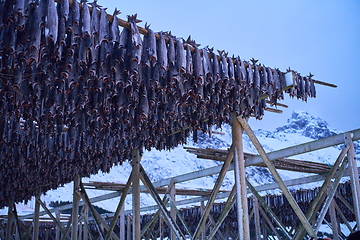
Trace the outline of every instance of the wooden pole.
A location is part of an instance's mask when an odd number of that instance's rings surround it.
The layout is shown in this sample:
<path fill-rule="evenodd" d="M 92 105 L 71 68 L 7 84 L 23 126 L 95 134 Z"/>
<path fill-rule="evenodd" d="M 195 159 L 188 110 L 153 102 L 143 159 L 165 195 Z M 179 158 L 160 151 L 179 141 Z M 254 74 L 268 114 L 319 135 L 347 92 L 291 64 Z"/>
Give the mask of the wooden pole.
<path fill-rule="evenodd" d="M 133 173 L 131 171 L 131 173 L 126 184 L 121 196 L 120 199 L 119 203 L 113 217 L 113 219 L 109 228 L 109 230 L 107 234 L 106 239 L 110 239 L 111 234 L 115 226 L 117 220 L 120 214 L 121 210 L 121 208 L 122 210 L 126 199 L 126 197 L 131 186 L 133 177 Z"/>
<path fill-rule="evenodd" d="M 194 239 L 198 239 L 200 237 L 201 231 L 201 230 L 205 224 L 210 213 L 210 211 L 212 207 L 220 188 L 224 178 L 226 174 L 230 164 L 234 156 L 234 145 L 232 145 L 225 160 L 219 173 L 219 174 L 207 203 L 206 206 L 204 213 L 201 217 L 200 221 L 197 226 L 193 237 Z"/>
<path fill-rule="evenodd" d="M 245 120 L 240 117 L 237 118 L 248 135 L 254 146 L 257 150 L 262 158 L 264 163 L 265 163 L 275 180 L 278 184 L 284 195 L 287 199 L 292 208 L 302 224 L 308 233 L 311 237 L 316 237 L 316 235 L 309 222 L 291 194 L 277 171 L 258 140 L 248 124 Z"/>
<path fill-rule="evenodd" d="M 232 141 L 235 148 L 234 158 L 235 166 L 235 179 L 236 189 L 237 209 L 238 231 L 238 235 L 239 239 L 250 240 L 249 218 L 248 205 L 247 199 L 246 176 L 245 161 L 243 151 L 243 143 L 242 138 L 244 130 L 237 119 L 236 113 L 232 113 Z"/>
<path fill-rule="evenodd" d="M 78 193 L 79 193 L 80 185 L 80 177 L 78 173 L 74 178 L 73 191 L 73 201 L 72 218 L 72 222 L 71 239 L 73 240 L 77 240 L 78 238 L 78 227 L 79 209 L 79 205 L 80 197 Z"/>
<path fill-rule="evenodd" d="M 39 187 L 36 191 L 35 200 L 35 214 L 33 220 L 33 240 L 38 240 L 39 234 L 39 220 L 40 204 L 38 200 L 40 200 L 41 189 Z"/>
<path fill-rule="evenodd" d="M 254 214 L 255 230 L 255 238 L 256 240 L 260 240 L 261 238 L 261 233 L 260 220 L 259 207 L 259 203 L 256 197 L 254 196 L 253 195 L 254 209 Z"/>
<path fill-rule="evenodd" d="M 339 240 L 339 225 L 337 219 L 335 207 L 335 199 L 333 198 L 331 202 L 329 210 L 331 222 L 332 227 L 333 239 L 334 240 Z"/>
<path fill-rule="evenodd" d="M 132 233 L 131 227 L 132 225 L 131 221 L 131 217 L 129 213 L 127 216 L 127 238 L 125 239 L 129 240 L 131 239 Z"/>
<path fill-rule="evenodd" d="M 119 220 L 120 234 L 119 232 L 120 240 L 125 240 L 125 208 L 124 204 L 121 208 L 120 213 Z"/>
<path fill-rule="evenodd" d="M 355 157 L 355 153 L 354 146 L 352 139 L 352 135 L 349 131 L 348 133 L 345 133 L 345 142 L 346 146 L 350 146 L 347 156 L 350 173 L 350 180 L 353 198 L 353 204 L 355 213 L 356 225 L 356 229 L 354 230 L 360 230 L 360 191 L 359 178 L 359 174 Z"/>
<path fill-rule="evenodd" d="M 201 230 L 201 239 L 204 240 L 205 240 L 206 236 L 206 231 L 204 225 Z M 205 204 L 204 206 L 204 201 L 201 201 L 200 208 L 200 213 L 202 217 L 204 214 Z"/>
<path fill-rule="evenodd" d="M 175 204 L 176 198 L 175 200 L 176 196 L 176 190 L 174 181 L 171 181 L 170 188 L 170 197 Z M 170 215 L 173 221 L 176 223 L 176 211 L 175 206 L 171 205 L 170 211 Z M 171 239 L 176 239 L 176 235 L 173 229 L 171 229 Z"/>
<path fill-rule="evenodd" d="M 89 207 L 86 204 L 84 205 L 83 206 L 84 223 L 84 235 L 83 233 L 84 239 L 88 239 L 89 237 L 88 225 L 89 219 L 88 220 L 89 216 Z"/>
<path fill-rule="evenodd" d="M 141 236 L 141 232 L 140 211 L 140 161 L 141 159 L 140 154 L 138 149 L 134 149 L 132 152 L 132 163 L 131 161 L 133 176 L 132 190 L 133 208 L 133 240 L 140 240 Z"/>
<path fill-rule="evenodd" d="M 331 181 L 338 170 L 339 167 L 349 149 L 349 146 L 345 146 L 342 150 L 336 160 L 325 180 L 322 185 L 319 192 L 311 203 L 305 215 L 311 224 L 312 223 L 314 222 L 318 212 L 319 211 L 324 200 L 326 196 L 327 191 L 325 190 L 330 187 Z M 295 239 L 302 239 L 304 238 L 306 233 L 305 230 L 301 224 L 298 230 L 297 235 Z"/>
<path fill-rule="evenodd" d="M 6 240 L 11 240 L 12 238 L 12 225 L 14 216 L 13 215 L 11 209 L 13 205 L 14 202 L 13 201 L 9 201 L 8 212 L 7 226 L 6 235 Z"/>
<path fill-rule="evenodd" d="M 57 225 L 56 227 L 55 240 L 59 240 L 60 238 L 60 230 L 62 227 L 61 225 Z M 60 221 L 60 211 L 59 209 L 56 213 L 56 217 L 57 221 L 61 222 Z"/>

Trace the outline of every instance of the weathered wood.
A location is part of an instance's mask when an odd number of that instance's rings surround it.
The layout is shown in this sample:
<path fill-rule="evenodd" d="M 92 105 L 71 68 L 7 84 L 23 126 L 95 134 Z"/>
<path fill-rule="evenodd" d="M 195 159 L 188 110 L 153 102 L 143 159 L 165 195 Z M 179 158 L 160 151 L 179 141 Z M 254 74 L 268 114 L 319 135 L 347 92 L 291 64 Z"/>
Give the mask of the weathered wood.
<path fill-rule="evenodd" d="M 155 201 L 157 203 L 163 214 L 163 216 L 168 226 L 173 230 L 176 235 L 177 239 L 185 239 L 185 237 L 176 222 L 174 222 L 170 215 L 170 214 L 161 200 L 150 180 L 140 163 L 139 164 L 139 168 L 140 177 L 145 186 L 147 187 L 151 195 Z M 139 210 L 140 212 L 140 207 Z"/>
<path fill-rule="evenodd" d="M 130 189 L 133 179 L 133 174 L 131 171 L 131 173 L 126 184 L 121 196 L 119 203 L 115 212 L 111 223 L 107 234 L 106 239 L 110 239 L 111 234 L 115 226 L 121 211 L 123 208 L 126 198 L 129 189 Z"/>
<path fill-rule="evenodd" d="M 141 238 L 141 234 L 140 209 L 140 159 L 141 161 L 140 153 L 138 149 L 134 149 L 132 152 L 132 162 L 131 160 L 133 178 L 132 185 L 132 190 L 133 218 L 133 240 L 138 240 Z"/>
<path fill-rule="evenodd" d="M 132 237 L 132 233 L 131 235 L 132 231 L 131 227 L 132 225 L 131 216 L 129 215 L 127 215 L 127 238 L 125 239 L 130 240 Z"/>
<path fill-rule="evenodd" d="M 270 227 L 272 231 L 272 233 L 276 235 L 277 239 L 282 239 L 279 234 L 277 229 L 276 229 L 271 221 L 265 212 L 260 206 L 259 209 L 259 210 L 261 214 L 267 223 Z"/>
<path fill-rule="evenodd" d="M 201 201 L 200 204 L 200 211 L 201 217 L 204 213 L 205 207 L 204 201 Z M 203 227 L 201 230 L 201 239 L 204 240 L 205 240 L 206 236 L 206 229 Z M 211 237 L 208 238 L 211 239 Z"/>
<path fill-rule="evenodd" d="M 349 223 L 349 222 L 346 218 L 342 211 L 336 203 L 337 202 L 334 202 L 335 208 L 336 210 L 343 222 L 347 227 L 350 233 L 351 232 L 353 231 L 353 229 Z"/>
<path fill-rule="evenodd" d="M 40 209 L 40 205 L 38 201 L 35 201 L 35 211 L 33 221 L 33 240 L 38 240 L 39 236 L 39 225 Z M 35 199 L 40 199 L 41 190 L 39 187 L 36 191 Z"/>
<path fill-rule="evenodd" d="M 288 239 L 292 239 L 292 237 L 286 228 L 287 227 L 283 225 L 280 220 L 272 210 L 271 208 L 260 195 L 254 186 L 246 179 L 247 183 L 247 185 L 249 188 L 249 189 L 257 199 L 260 204 L 265 211 L 271 216 L 273 220 L 278 226 L 282 232 L 286 235 Z"/>
<path fill-rule="evenodd" d="M 344 139 L 343 134 L 339 134 L 313 141 L 306 143 L 286 148 L 274 151 L 267 154 L 269 159 L 272 160 L 284 158 L 304 153 L 310 152 L 344 143 Z M 263 162 L 261 156 L 253 156 L 246 159 L 245 164 L 247 166 L 255 165 Z M 353 141 L 360 140 L 360 129 L 356 129 L 347 133 L 353 133 Z"/>
<path fill-rule="evenodd" d="M 87 239 L 89 236 L 90 232 L 88 228 L 89 228 L 89 224 L 88 226 L 89 220 L 89 215 L 88 217 L 89 210 L 88 206 L 85 204 L 83 207 L 84 223 L 84 239 Z"/>
<path fill-rule="evenodd" d="M 237 203 L 236 207 L 237 211 L 237 220 L 238 226 L 239 238 L 247 240 L 251 238 L 250 237 L 248 203 L 247 199 L 246 178 L 245 161 L 244 157 L 243 148 L 243 140 L 242 140 L 244 129 L 237 119 L 235 113 L 232 113 L 232 118 L 231 122 L 232 128 L 232 142 L 235 147 L 234 150 L 235 177 L 236 195 L 236 199 Z M 243 119 L 240 117 L 243 121 L 247 122 L 247 120 Z"/>
<path fill-rule="evenodd" d="M 78 238 L 78 226 L 79 208 L 79 202 L 80 198 L 78 194 L 80 186 L 80 177 L 78 174 L 74 177 L 73 190 L 73 199 L 72 218 L 72 224 L 71 239 L 73 240 L 77 240 Z"/>
<path fill-rule="evenodd" d="M 287 200 L 304 227 L 310 236 L 315 237 L 316 237 L 315 233 L 311 227 L 310 223 L 309 222 L 300 208 L 282 180 L 282 179 L 275 168 L 271 162 L 271 161 L 263 148 L 253 132 L 250 127 L 245 120 L 240 117 L 237 118 L 248 135 L 254 146 L 256 148 L 264 162 L 267 166 L 272 175 L 277 183 L 279 184 L 279 186 Z"/>
<path fill-rule="evenodd" d="M 121 207 L 119 219 L 119 224 L 120 230 L 119 234 L 120 240 L 125 240 L 125 208 L 124 203 L 122 207 Z"/>
<path fill-rule="evenodd" d="M 170 205 L 174 208 L 176 215 L 178 219 L 182 224 L 189 237 L 192 238 L 193 234 L 190 230 L 190 229 L 186 223 L 181 213 L 177 208 L 175 202 L 170 198 L 166 198 L 170 201 Z"/>
<path fill-rule="evenodd" d="M 334 196 L 335 196 L 336 190 L 339 184 L 341 179 L 343 176 L 343 172 L 347 164 L 347 160 L 344 160 L 341 165 L 335 176 L 335 179 L 328 193 L 325 201 L 320 212 L 317 217 L 317 220 L 314 226 L 315 232 L 317 234 L 319 230 L 323 220 L 324 220 L 326 212 L 327 212 L 331 202 Z"/>
<path fill-rule="evenodd" d="M 346 133 L 344 134 L 345 140 L 345 144 L 350 147 L 348 151 L 347 157 L 349 166 L 350 174 L 350 181 L 352 192 L 354 210 L 355 214 L 356 223 L 356 230 L 360 230 L 360 190 L 359 177 L 359 173 L 357 169 L 357 162 L 356 164 L 354 145 L 352 139 L 351 133 Z"/>
<path fill-rule="evenodd" d="M 323 202 L 326 196 L 325 197 L 327 190 L 328 189 L 331 183 L 331 179 L 333 179 L 335 174 L 344 158 L 349 148 L 349 146 L 343 148 L 336 160 L 325 180 L 322 185 L 320 189 L 319 194 L 316 195 L 314 200 L 311 203 L 305 215 L 310 222 L 314 221 L 316 217 L 316 215 L 320 209 L 321 205 Z M 297 238 L 301 239 L 305 236 L 305 232 L 304 228 L 300 225 L 298 229 Z"/>
<path fill-rule="evenodd" d="M 62 227 L 61 225 L 61 229 L 59 226 L 57 226 L 55 232 L 56 230 L 55 236 L 55 240 L 59 240 L 60 238 L 60 232 Z M 60 224 L 60 211 L 57 211 L 56 214 L 56 219 Z"/>
<path fill-rule="evenodd" d="M 172 180 L 169 186 L 170 188 L 170 197 L 172 202 L 175 202 L 176 200 L 176 193 L 175 184 L 173 180 Z M 170 211 L 170 215 L 173 221 L 176 223 L 176 210 L 174 205 L 171 205 Z M 171 230 L 171 239 L 175 239 L 176 237 L 176 235 L 172 228 Z"/>
<path fill-rule="evenodd" d="M 42 208 L 45 210 L 52 220 L 56 225 L 57 229 L 58 229 L 63 233 L 61 234 L 65 234 L 65 230 L 62 226 L 61 221 L 60 223 L 59 219 L 54 216 L 53 215 L 49 210 L 45 204 L 39 199 L 36 199 L 36 201 L 38 201 Z"/>
<path fill-rule="evenodd" d="M 256 240 L 260 240 L 261 238 L 261 231 L 260 222 L 259 203 L 256 197 L 254 196 L 253 195 L 254 212 L 255 231 L 255 238 Z"/>
<path fill-rule="evenodd" d="M 101 229 L 105 228 L 108 232 L 109 228 L 109 227 L 106 222 L 100 215 L 96 210 L 91 203 L 89 198 L 84 187 L 80 181 L 80 193 L 85 203 L 89 208 L 91 212 L 94 217 L 98 230 L 102 238 L 104 238 L 106 237 L 103 230 Z M 111 237 L 116 240 L 119 240 L 119 237 L 113 232 L 111 232 Z"/>
<path fill-rule="evenodd" d="M 339 229 L 340 225 L 339 224 L 337 218 L 335 206 L 335 199 L 333 198 L 330 204 L 329 210 L 331 223 L 332 226 L 333 240 L 339 240 Z"/>
<path fill-rule="evenodd" d="M 236 200 L 235 196 L 236 190 L 235 185 L 234 185 L 227 200 L 224 205 L 223 209 L 219 216 L 215 225 L 208 236 L 208 239 L 213 239 L 216 233 L 219 229 L 221 225 L 227 216 L 234 204 Z"/>
<path fill-rule="evenodd" d="M 229 166 L 233 158 L 234 154 L 234 145 L 232 145 L 229 151 L 228 157 L 222 166 L 212 192 L 208 200 L 204 213 L 201 218 L 199 223 L 195 230 L 193 238 L 198 239 L 200 235 L 201 231 L 201 230 L 205 224 L 209 214 L 212 206 L 215 200 L 222 183 L 223 180 L 225 176 Z"/>

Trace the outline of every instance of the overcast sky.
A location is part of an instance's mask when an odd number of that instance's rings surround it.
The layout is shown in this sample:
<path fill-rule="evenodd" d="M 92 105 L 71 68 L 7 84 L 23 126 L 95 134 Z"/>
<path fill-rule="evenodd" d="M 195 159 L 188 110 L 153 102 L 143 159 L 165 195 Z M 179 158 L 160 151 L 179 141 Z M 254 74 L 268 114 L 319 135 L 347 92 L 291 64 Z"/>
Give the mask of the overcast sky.
<path fill-rule="evenodd" d="M 235 54 L 247 61 L 251 58 L 259 59 L 260 63 L 270 67 L 277 67 L 284 72 L 288 66 L 306 76 L 310 72 L 314 74 L 314 79 L 336 84 L 338 88 L 333 88 L 317 85 L 317 98 L 308 100 L 307 104 L 299 100 L 292 100 L 286 94 L 286 100 L 281 102 L 289 105 L 289 109 L 279 108 L 285 112 L 281 114 L 266 112 L 262 121 L 253 120 L 249 121 L 253 129 L 261 129 L 271 130 L 285 123 L 294 110 L 304 110 L 327 121 L 331 127 L 344 131 L 360 128 L 360 76 L 360 0 L 337 1 L 333 0 L 271 1 L 241 1 L 237 0 L 231 1 L 224 0 L 220 1 L 191 1 L 187 0 L 175 1 L 162 0 L 158 1 L 128 1 L 98 0 L 99 4 L 107 8 L 111 15 L 115 6 L 123 13 L 118 16 L 126 21 L 128 15 L 137 13 L 139 19 L 144 21 L 138 25 L 143 26 L 145 22 L 149 22 L 154 31 L 171 31 L 174 36 L 187 38 L 189 35 L 203 46 L 208 45 L 220 50 L 226 50 L 230 55 Z"/>

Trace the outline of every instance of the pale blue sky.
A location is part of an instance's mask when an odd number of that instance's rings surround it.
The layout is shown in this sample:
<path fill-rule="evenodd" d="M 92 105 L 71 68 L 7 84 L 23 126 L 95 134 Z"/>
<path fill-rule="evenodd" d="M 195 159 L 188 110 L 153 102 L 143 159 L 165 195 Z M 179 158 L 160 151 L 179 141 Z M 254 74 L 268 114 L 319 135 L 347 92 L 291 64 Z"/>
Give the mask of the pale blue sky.
<path fill-rule="evenodd" d="M 263 0 L 247 1 L 204 1 L 170 1 L 166 0 L 156 1 L 128 1 L 98 0 L 99 4 L 108 8 L 109 14 L 116 7 L 122 11 L 120 18 L 127 20 L 126 16 L 137 13 L 139 19 L 144 21 L 138 25 L 143 26 L 145 22 L 150 23 L 153 31 L 172 31 L 173 35 L 186 38 L 190 35 L 203 46 L 208 45 L 220 50 L 224 49 L 231 54 L 240 55 L 243 59 L 248 60 L 253 57 L 269 67 L 279 67 L 283 72 L 288 66 L 306 76 L 311 71 L 315 79 L 335 84 L 339 87 L 335 89 L 317 85 L 317 98 L 309 99 L 307 103 L 297 100 L 292 100 L 287 96 L 283 103 L 288 104 L 290 108 L 284 109 L 284 114 L 278 114 L 266 112 L 262 121 L 251 120 L 250 125 L 255 129 L 260 128 L 270 130 L 285 123 L 293 110 L 304 110 L 327 121 L 331 126 L 341 131 L 346 131 L 360 128 L 360 75 L 360 1 L 310 0 L 297 1 L 281 0 L 267 1 Z"/>

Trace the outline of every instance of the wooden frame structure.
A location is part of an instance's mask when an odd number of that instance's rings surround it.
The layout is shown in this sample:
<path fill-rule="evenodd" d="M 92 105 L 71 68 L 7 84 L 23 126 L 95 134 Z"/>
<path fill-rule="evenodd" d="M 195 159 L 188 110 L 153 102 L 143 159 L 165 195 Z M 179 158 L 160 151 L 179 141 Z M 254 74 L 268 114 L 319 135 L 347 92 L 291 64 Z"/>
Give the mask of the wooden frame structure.
<path fill-rule="evenodd" d="M 171 239 L 191 239 L 236 238 L 245 239 L 265 237 L 265 239 L 272 239 L 276 237 L 284 239 L 303 239 L 306 235 L 316 236 L 322 224 L 329 224 L 333 230 L 333 239 L 345 239 L 345 235 L 339 227 L 339 221 L 344 222 L 350 232 L 359 230 L 359 207 L 356 203 L 360 200 L 358 170 L 356 166 L 353 141 L 360 140 L 360 129 L 287 148 L 267 153 L 264 150 L 245 119 L 239 116 L 233 116 L 233 143 L 228 152 L 226 159 L 222 165 L 189 173 L 155 182 L 151 182 L 141 164 L 141 157 L 138 150 L 133 150 L 132 172 L 127 183 L 116 188 L 116 184 L 111 185 L 114 192 L 90 199 L 87 195 L 89 184 L 83 184 L 79 178 L 75 176 L 74 187 L 74 203 L 54 209 L 48 209 L 37 195 L 35 213 L 24 216 L 17 216 L 16 207 L 9 208 L 8 218 L 1 222 L 0 236 L 4 236 L 8 239 L 21 239 L 31 235 L 33 239 L 38 239 L 39 233 L 39 220 L 41 215 L 48 214 L 58 229 L 57 239 L 69 239 L 71 234 L 71 239 L 96 239 L 90 235 L 89 222 L 94 222 L 100 237 L 104 239 L 150 239 L 164 236 L 160 233 L 164 228 L 164 224 L 171 229 Z M 272 163 L 274 160 L 317 150 L 341 144 L 345 144 L 334 164 L 328 172 L 299 179 L 294 179 L 283 181 Z M 301 224 L 290 228 L 282 223 L 258 192 L 280 188 Z M 174 198 L 176 194 L 201 195 L 195 191 L 182 192 L 174 187 L 179 183 L 214 174 L 219 174 L 213 189 L 200 196 L 178 201 Z M 302 211 L 289 190 L 290 186 L 308 183 L 322 180 L 322 185 L 318 194 L 312 202 L 306 212 Z M 247 166 L 259 164 L 263 161 L 275 179 L 275 183 L 254 187 L 246 178 L 243 172 Z M 198 202 L 203 206 L 200 220 L 193 233 L 178 210 L 179 206 Z M 118 207 L 114 213 L 101 216 L 93 206 L 95 202 L 121 196 Z M 336 190 L 342 177 L 350 176 L 353 206 L 340 195 L 336 194 Z M 235 202 L 237 207 L 237 227 L 241 231 L 234 231 L 231 226 L 225 226 L 226 232 L 218 232 L 220 227 Z M 245 130 L 260 155 L 253 155 L 244 159 L 242 151 L 241 138 Z M 231 170 L 235 170 L 235 184 L 232 191 L 219 191 L 226 172 Z M 355 214 L 356 226 L 352 226 L 343 214 L 335 198 L 339 200 Z M 140 208 L 140 192 L 149 192 L 158 205 Z M 226 199 L 223 209 L 218 218 L 214 219 L 210 212 L 216 199 Z M 72 208 L 72 216 L 67 222 L 60 221 L 58 216 L 54 216 L 53 212 Z M 156 210 L 152 218 L 141 230 L 140 216 L 142 211 Z M 127 194 L 132 194 L 133 204 L 133 210 L 124 211 L 124 204 Z M 120 218 L 121 226 L 120 233 L 116 235 L 113 230 Z M 28 227 L 21 221 L 33 218 L 33 226 Z M 255 232 L 250 232 L 249 223 L 253 217 L 255 224 Z M 158 237 L 151 234 L 156 224 L 160 224 L 158 230 Z M 249 193 L 253 202 L 253 209 L 248 209 L 248 199 Z M 77 209 L 81 205 L 86 206 L 80 213 Z M 87 209 L 92 213 L 93 218 L 88 218 Z M 328 212 L 330 216 L 330 222 L 324 218 Z M 264 222 L 260 228 L 260 217 Z M 125 224 L 125 215 L 129 216 Z M 40 212 L 40 204 L 44 210 Z M 104 189 L 111 189 L 105 185 Z M 165 196 L 160 197 L 159 192 Z M 161 188 L 167 186 L 167 189 Z"/>

